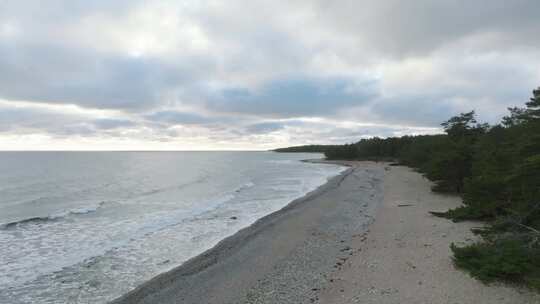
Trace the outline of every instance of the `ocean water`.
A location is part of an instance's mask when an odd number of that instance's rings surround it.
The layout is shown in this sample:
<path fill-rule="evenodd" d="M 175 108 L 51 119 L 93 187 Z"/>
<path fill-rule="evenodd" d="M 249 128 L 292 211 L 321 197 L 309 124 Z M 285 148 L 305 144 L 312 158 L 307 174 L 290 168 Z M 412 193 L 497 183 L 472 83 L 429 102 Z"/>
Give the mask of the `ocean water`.
<path fill-rule="evenodd" d="M 0 303 L 106 303 L 160 273 L 172 269 L 188 259 L 210 248 L 224 238 L 249 225 L 258 219 L 283 207 L 288 203 L 314 189 L 342 171 L 343 167 L 331 165 L 304 163 L 299 160 L 322 157 L 316 154 L 281 154 L 270 152 L 9 152 L 0 153 Z"/>

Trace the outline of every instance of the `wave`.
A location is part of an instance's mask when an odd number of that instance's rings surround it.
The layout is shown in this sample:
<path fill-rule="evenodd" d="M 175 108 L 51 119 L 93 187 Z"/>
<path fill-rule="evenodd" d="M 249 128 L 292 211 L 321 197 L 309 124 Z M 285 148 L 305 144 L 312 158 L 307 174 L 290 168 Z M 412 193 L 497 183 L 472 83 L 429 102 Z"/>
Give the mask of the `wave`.
<path fill-rule="evenodd" d="M 48 216 L 44 216 L 46 217 L 33 217 L 6 223 L 2 224 L 0 224 L 0 229 L 2 230 L 6 230 L 12 228 L 21 224 L 30 223 L 40 223 L 45 222 L 52 221 L 56 220 L 56 218 Z"/>
<path fill-rule="evenodd" d="M 0 230 L 5 230 L 14 229 L 19 226 L 30 224 L 36 224 L 59 221 L 68 217 L 73 216 L 89 214 L 97 211 L 105 205 L 107 201 L 103 201 L 94 206 L 75 208 L 44 216 L 40 216 L 25 218 L 11 222 L 4 223 L 0 223 Z M 229 201 L 235 197 L 235 195 L 255 185 L 251 182 L 247 182 L 233 190 L 228 194 L 216 200 L 221 204 Z M 173 187 L 157 189 L 142 194 L 144 195 L 149 195 L 161 192 L 169 189 Z M 193 182 L 177 186 L 175 187 L 182 187 L 197 183 L 203 182 L 205 178 L 201 178 Z"/>
<path fill-rule="evenodd" d="M 233 192 L 238 193 L 246 189 L 253 187 L 255 184 L 252 182 L 248 182 L 244 184 L 237 188 L 237 189 Z"/>
<path fill-rule="evenodd" d="M 72 215 L 82 215 L 95 212 L 107 202 L 103 201 L 95 206 L 76 208 L 67 210 L 57 213 L 45 216 L 30 217 L 15 221 L 6 223 L 0 224 L 0 230 L 5 230 L 12 229 L 20 225 L 27 224 L 36 224 L 41 223 L 52 222 L 57 221 Z"/>
<path fill-rule="evenodd" d="M 173 190 L 180 190 L 196 184 L 204 183 L 211 177 L 206 175 L 191 181 L 182 184 L 169 186 L 165 187 L 152 189 L 141 193 L 135 196 L 141 196 L 141 197 L 154 195 L 156 194 L 165 192 Z"/>

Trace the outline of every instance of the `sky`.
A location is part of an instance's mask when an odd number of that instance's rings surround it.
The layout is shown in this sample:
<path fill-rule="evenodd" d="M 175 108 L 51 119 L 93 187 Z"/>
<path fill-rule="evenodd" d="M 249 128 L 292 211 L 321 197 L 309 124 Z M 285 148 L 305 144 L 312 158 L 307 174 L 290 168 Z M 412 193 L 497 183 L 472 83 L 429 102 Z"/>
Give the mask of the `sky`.
<path fill-rule="evenodd" d="M 482 121 L 497 123 L 510 106 L 522 106 L 540 84 L 540 0 L 356 0 L 352 1 L 298 0 L 283 1 L 235 0 L 220 1 L 60 0 L 36 1 L 0 0 L 0 150 L 263 150 L 299 144 L 337 144 L 354 142 L 362 138 L 440 133 L 440 122 L 460 113 L 475 110 Z"/>

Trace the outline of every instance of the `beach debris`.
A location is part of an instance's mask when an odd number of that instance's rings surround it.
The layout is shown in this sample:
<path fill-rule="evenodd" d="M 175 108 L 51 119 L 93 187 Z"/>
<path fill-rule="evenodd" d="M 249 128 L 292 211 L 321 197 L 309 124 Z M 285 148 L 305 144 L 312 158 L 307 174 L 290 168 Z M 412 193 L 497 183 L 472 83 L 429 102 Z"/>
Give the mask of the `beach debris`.
<path fill-rule="evenodd" d="M 413 269 L 416 269 L 416 267 L 412 262 L 408 261 L 407 260 L 406 264 Z"/>
<path fill-rule="evenodd" d="M 405 207 L 414 206 L 414 204 L 402 203 L 404 204 L 398 204 L 397 207 Z"/>
<path fill-rule="evenodd" d="M 367 267 L 370 268 L 376 268 L 378 267 L 378 263 L 377 262 L 373 262 L 371 263 L 367 263 Z"/>
<path fill-rule="evenodd" d="M 433 211 L 429 211 L 430 214 L 435 216 L 438 217 L 447 218 L 447 212 L 441 212 Z"/>

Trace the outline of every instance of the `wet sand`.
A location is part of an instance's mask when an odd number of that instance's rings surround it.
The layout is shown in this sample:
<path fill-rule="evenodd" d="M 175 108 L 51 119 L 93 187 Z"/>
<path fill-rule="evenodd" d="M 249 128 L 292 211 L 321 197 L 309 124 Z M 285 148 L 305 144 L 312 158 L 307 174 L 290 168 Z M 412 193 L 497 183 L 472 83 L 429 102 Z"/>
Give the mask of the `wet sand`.
<path fill-rule="evenodd" d="M 540 303 L 539 297 L 525 290 L 499 285 L 485 286 L 452 266 L 449 246 L 452 241 L 458 243 L 474 238 L 469 230 L 475 223 L 457 224 L 430 215 L 428 211 L 447 209 L 459 205 L 459 198 L 434 194 L 429 191 L 430 182 L 408 168 L 368 162 L 340 162 L 352 167 L 316 190 L 226 239 L 213 248 L 169 272 L 158 276 L 112 303 L 376 303 L 478 303 Z"/>

